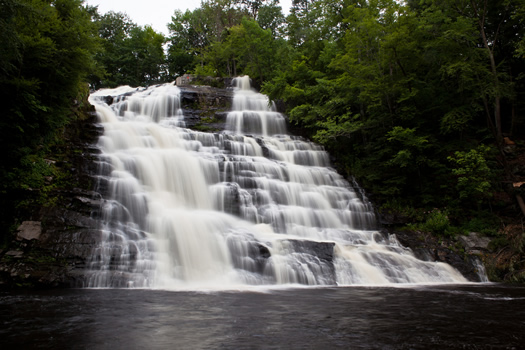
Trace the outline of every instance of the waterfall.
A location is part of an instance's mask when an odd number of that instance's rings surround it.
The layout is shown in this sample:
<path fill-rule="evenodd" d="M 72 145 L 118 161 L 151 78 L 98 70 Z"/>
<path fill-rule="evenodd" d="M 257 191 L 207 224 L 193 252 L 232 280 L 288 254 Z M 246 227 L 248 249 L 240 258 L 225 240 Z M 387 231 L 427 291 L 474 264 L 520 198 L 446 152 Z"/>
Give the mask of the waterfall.
<path fill-rule="evenodd" d="M 331 167 L 328 154 L 317 144 L 286 134 L 285 117 L 277 112 L 266 96 L 251 90 L 248 77 L 236 78 L 232 110 L 226 119 L 226 130 L 220 133 L 207 133 L 186 129 L 180 105 L 180 90 L 172 84 L 137 89 L 128 87 L 100 90 L 91 95 L 90 100 L 96 107 L 104 132 L 99 141 L 101 152 L 98 186 L 108 194 L 102 209 L 102 241 L 94 252 L 90 267 L 88 287 L 192 288 L 226 288 L 253 285 L 381 285 L 397 283 L 459 283 L 467 281 L 448 264 L 420 261 L 393 237 L 386 237 L 378 231 L 373 209 L 365 197 Z"/>

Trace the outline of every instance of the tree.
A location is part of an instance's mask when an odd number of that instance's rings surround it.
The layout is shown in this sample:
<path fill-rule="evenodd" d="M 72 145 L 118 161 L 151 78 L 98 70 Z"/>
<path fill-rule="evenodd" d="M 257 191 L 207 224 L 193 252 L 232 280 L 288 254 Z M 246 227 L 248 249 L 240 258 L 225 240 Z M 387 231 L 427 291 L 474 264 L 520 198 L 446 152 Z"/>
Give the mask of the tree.
<path fill-rule="evenodd" d="M 483 137 L 491 130 L 485 114 L 494 85 L 475 21 L 458 13 L 456 9 L 444 1 L 409 2 L 408 6 L 389 0 L 347 1 L 337 4 L 329 0 L 319 1 L 299 1 L 294 3 L 293 15 L 289 16 L 290 39 L 296 50 L 296 55 L 289 66 L 283 69 L 274 80 L 265 84 L 264 89 L 271 97 L 284 99 L 289 109 L 290 120 L 310 130 L 309 135 L 335 153 L 341 164 L 370 191 L 385 197 L 403 194 L 415 202 L 436 206 L 454 197 L 455 193 L 445 191 L 453 181 L 447 157 L 459 150 L 472 149 L 472 136 Z M 309 15 L 314 13 L 315 21 L 309 23 Z"/>
<path fill-rule="evenodd" d="M 7 112 L 1 122 L 2 140 L 3 145 L 13 150 L 9 155 L 13 161 L 19 160 L 22 155 L 40 143 L 49 141 L 53 136 L 55 131 L 67 123 L 70 103 L 84 88 L 81 84 L 96 68 L 93 56 L 98 49 L 95 32 L 90 15 L 80 0 L 56 0 L 49 3 L 36 0 L 15 0 L 8 3 L 7 33 L 11 36 L 12 42 L 3 47 L 7 52 L 0 80 L 1 88 L 5 102 L 4 107 Z"/>
<path fill-rule="evenodd" d="M 97 55 L 97 59 L 105 69 L 105 75 L 101 80 L 95 82 L 95 87 L 113 87 L 121 85 L 144 85 L 162 82 L 167 79 L 166 62 L 163 46 L 166 40 L 162 34 L 156 32 L 149 26 L 141 27 L 132 22 L 128 15 L 124 13 L 111 11 L 101 16 L 96 14 L 95 19 L 104 50 Z"/>
<path fill-rule="evenodd" d="M 125 52 L 125 57 L 123 58 L 121 70 L 124 78 L 124 83 L 135 86 L 142 85 L 148 85 L 162 82 L 165 75 L 164 70 L 165 57 L 164 56 L 163 46 L 165 39 L 163 35 L 154 31 L 149 25 L 144 27 L 136 27 L 130 30 L 130 37 L 125 39 L 123 43 L 123 48 Z"/>
<path fill-rule="evenodd" d="M 0 40 L 1 63 L 0 74 L 0 88 L 3 112 L 0 122 L 0 146 L 4 149 L 8 149 L 0 166 L 0 202 L 3 209 L 0 215 L 1 230 L 5 232 L 12 223 L 12 214 L 19 203 L 26 198 L 35 196 L 44 185 L 44 178 L 51 173 L 51 166 L 43 160 L 43 156 L 61 138 L 63 129 L 72 119 L 76 118 L 74 111 L 81 96 L 87 94 L 87 76 L 100 75 L 93 57 L 99 48 L 96 33 L 96 29 L 91 20 L 91 12 L 83 6 L 81 0 L 6 0 L 0 2 L 0 26 L 2 33 Z"/>
<path fill-rule="evenodd" d="M 259 84 L 273 75 L 273 73 L 282 62 L 276 58 L 276 53 L 281 49 L 280 42 L 274 39 L 269 29 L 263 30 L 255 20 L 244 18 L 240 25 L 229 28 L 226 33 L 224 41 L 212 43 L 204 56 L 204 62 L 207 62 L 203 67 L 196 70 L 198 73 L 209 74 L 220 76 L 226 76 L 249 75 Z"/>
<path fill-rule="evenodd" d="M 476 149 L 472 149 L 468 151 L 456 151 L 453 156 L 448 157 L 448 160 L 454 163 L 452 172 L 457 178 L 456 188 L 460 199 L 471 201 L 474 199 L 478 205 L 485 199 L 490 198 L 491 194 L 490 190 L 491 186 L 490 180 L 491 172 L 486 160 L 486 156 L 490 148 L 482 145 Z"/>
<path fill-rule="evenodd" d="M 201 71 L 204 64 L 203 57 L 205 50 L 215 43 L 221 42 L 228 28 L 239 25 L 243 16 L 249 14 L 246 10 L 239 7 L 240 2 L 229 0 L 209 0 L 202 2 L 201 7 L 191 11 L 188 10 L 184 13 L 178 10 L 175 11 L 172 21 L 168 25 L 170 35 L 168 39 L 169 46 L 168 51 L 168 63 L 171 77 L 176 77 L 194 69 L 199 62 L 201 63 Z"/>
<path fill-rule="evenodd" d="M 498 0 L 494 1 L 482 0 L 448 0 L 446 1 L 434 1 L 434 6 L 442 7 L 451 14 L 470 19 L 476 24 L 479 37 L 479 44 L 485 51 L 487 65 L 491 80 L 490 85 L 482 87 L 481 96 L 484 102 L 485 112 L 490 118 L 494 126 L 494 135 L 499 145 L 503 140 L 502 100 L 512 96 L 512 81 L 506 60 L 513 55 L 515 48 L 519 46 L 518 40 L 523 37 L 523 29 L 519 24 L 519 11 L 523 2 L 514 0 Z M 511 47 L 510 52 L 505 49 L 506 44 Z"/>
<path fill-rule="evenodd" d="M 94 21 L 98 26 L 98 32 L 103 48 L 103 50 L 97 54 L 96 59 L 104 67 L 105 73 L 102 78 L 93 82 L 94 88 L 107 87 L 114 87 L 120 85 L 125 84 L 126 78 L 122 70 L 123 66 L 123 59 L 126 55 L 125 40 L 129 39 L 131 35 L 131 31 L 137 26 L 126 13 L 110 11 L 103 15 L 99 15 L 96 11 Z"/>
<path fill-rule="evenodd" d="M 259 9 L 256 19 L 259 25 L 263 29 L 270 29 L 275 39 L 276 38 L 281 37 L 284 30 L 285 18 L 282 12 L 282 8 L 278 4 L 278 0 L 275 0 L 270 3 L 266 5 L 262 5 Z"/>

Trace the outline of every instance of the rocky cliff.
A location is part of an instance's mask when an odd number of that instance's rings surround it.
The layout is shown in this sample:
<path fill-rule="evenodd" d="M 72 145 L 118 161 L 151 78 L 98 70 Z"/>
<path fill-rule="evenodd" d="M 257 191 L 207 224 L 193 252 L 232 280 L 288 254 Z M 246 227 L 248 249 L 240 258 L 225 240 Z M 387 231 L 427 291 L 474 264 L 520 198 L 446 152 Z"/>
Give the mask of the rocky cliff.
<path fill-rule="evenodd" d="M 46 190 L 44 203 L 28 205 L 14 220 L 20 224 L 11 241 L 0 253 L 0 285 L 4 287 L 68 286 L 75 285 L 91 253 L 92 246 L 100 235 L 97 229 L 97 214 L 102 196 L 94 191 L 94 176 L 98 170 L 96 162 L 98 151 L 95 144 L 103 130 L 97 123 L 97 117 L 93 109 L 81 112 L 82 116 L 70 124 L 63 134 L 63 141 L 56 155 L 45 161 L 51 162 L 61 175 L 60 179 L 52 178 L 46 179 Z M 32 191 L 43 191 L 43 189 L 35 189 Z"/>

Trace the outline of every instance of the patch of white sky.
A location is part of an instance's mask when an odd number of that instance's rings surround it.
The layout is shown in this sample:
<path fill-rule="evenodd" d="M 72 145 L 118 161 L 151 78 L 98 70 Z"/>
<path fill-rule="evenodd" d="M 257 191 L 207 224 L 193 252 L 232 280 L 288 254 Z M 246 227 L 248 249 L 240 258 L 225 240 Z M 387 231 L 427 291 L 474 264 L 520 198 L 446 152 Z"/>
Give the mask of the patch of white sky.
<path fill-rule="evenodd" d="M 201 0 L 85 0 L 85 4 L 98 7 L 98 12 L 104 14 L 110 11 L 117 12 L 122 12 L 127 14 L 133 22 L 141 26 L 150 25 L 155 31 L 168 35 L 167 24 L 171 22 L 171 18 L 177 8 L 183 12 L 187 10 L 191 11 L 201 6 Z M 289 10 L 291 6 L 292 0 L 280 0 L 280 5 L 285 16 L 289 14 Z"/>

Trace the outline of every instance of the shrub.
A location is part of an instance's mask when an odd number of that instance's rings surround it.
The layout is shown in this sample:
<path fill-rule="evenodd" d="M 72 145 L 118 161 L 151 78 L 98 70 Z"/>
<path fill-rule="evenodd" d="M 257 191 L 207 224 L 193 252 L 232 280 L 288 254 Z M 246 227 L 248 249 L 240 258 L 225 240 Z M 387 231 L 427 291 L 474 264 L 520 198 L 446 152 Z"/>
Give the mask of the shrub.
<path fill-rule="evenodd" d="M 433 209 L 429 214 L 425 222 L 421 226 L 422 230 L 431 232 L 435 234 L 442 235 L 453 235 L 453 231 L 451 227 L 450 222 L 447 211 L 442 211 L 438 209 Z"/>

